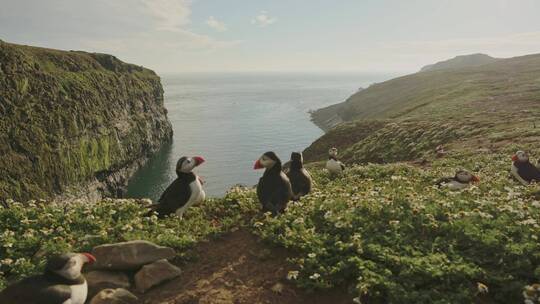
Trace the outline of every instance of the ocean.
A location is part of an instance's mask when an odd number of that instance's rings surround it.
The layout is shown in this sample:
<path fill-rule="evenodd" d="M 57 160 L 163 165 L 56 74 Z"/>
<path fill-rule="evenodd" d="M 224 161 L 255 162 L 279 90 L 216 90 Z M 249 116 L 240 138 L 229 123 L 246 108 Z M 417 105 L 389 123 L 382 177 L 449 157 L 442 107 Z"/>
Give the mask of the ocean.
<path fill-rule="evenodd" d="M 310 121 L 309 111 L 343 101 L 362 87 L 392 78 L 392 74 L 362 73 L 227 73 L 211 74 L 191 74 L 163 75 L 162 82 L 165 93 L 165 106 L 168 110 L 168 115 L 173 127 L 173 143 L 165 146 L 148 161 L 129 181 L 127 197 L 157 200 L 163 191 L 176 178 L 175 165 L 180 156 L 203 156 L 207 161 L 194 171 L 206 181 L 204 187 L 208 196 L 216 197 L 224 195 L 227 190 L 237 184 L 254 186 L 263 172 L 253 170 L 253 163 L 266 151 L 275 151 L 284 163 L 288 160 L 292 151 L 301 151 L 322 135 L 323 131 Z"/>

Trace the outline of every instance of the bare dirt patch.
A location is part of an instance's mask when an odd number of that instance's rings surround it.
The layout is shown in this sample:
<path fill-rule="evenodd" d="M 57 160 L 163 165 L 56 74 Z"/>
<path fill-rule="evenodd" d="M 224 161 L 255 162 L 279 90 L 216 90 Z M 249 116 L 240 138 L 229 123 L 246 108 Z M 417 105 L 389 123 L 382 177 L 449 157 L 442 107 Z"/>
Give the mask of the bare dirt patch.
<path fill-rule="evenodd" d="M 335 289 L 310 293 L 293 286 L 286 278 L 287 272 L 293 268 L 286 260 L 290 253 L 285 249 L 272 247 L 259 241 L 256 236 L 243 229 L 230 233 L 210 242 L 202 243 L 195 248 L 193 252 L 198 258 L 194 261 L 185 265 L 180 265 L 183 271 L 181 277 L 151 291 L 144 295 L 139 295 L 144 303 L 189 304 L 233 304 L 280 303 L 284 304 L 303 303 L 323 304 L 328 303 L 339 304 L 352 303 L 352 296 L 342 289 Z"/>

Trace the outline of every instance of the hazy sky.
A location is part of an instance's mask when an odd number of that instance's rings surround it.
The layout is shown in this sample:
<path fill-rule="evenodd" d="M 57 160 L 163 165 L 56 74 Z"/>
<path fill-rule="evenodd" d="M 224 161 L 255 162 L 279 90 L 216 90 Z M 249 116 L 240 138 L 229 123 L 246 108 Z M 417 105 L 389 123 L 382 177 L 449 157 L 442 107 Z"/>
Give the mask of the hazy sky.
<path fill-rule="evenodd" d="M 540 0 L 190 0 L 0 0 L 0 39 L 10 42 L 64 49 L 72 49 L 111 53 L 125 61 L 147 66 L 159 72 L 216 71 L 331 71 L 342 70 L 365 71 L 415 71 L 423 65 L 458 55 L 480 52 L 500 57 L 507 57 L 540 52 Z"/>

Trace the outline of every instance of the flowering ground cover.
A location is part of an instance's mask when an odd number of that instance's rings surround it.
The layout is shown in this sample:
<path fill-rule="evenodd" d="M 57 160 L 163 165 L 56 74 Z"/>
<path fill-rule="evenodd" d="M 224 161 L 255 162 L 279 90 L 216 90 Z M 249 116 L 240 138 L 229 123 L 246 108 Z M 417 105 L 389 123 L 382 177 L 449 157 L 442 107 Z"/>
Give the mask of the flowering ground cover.
<path fill-rule="evenodd" d="M 510 155 L 516 147 L 509 147 L 499 153 L 460 152 L 451 154 L 448 158 L 436 160 L 428 167 L 420 167 L 407 164 L 368 165 L 352 167 L 342 178 L 330 179 L 324 171 L 314 171 L 316 186 L 314 192 L 288 208 L 287 213 L 279 217 L 265 217 L 254 222 L 254 229 L 263 238 L 300 253 L 292 260 L 298 267 L 289 271 L 289 278 L 305 288 L 327 288 L 338 285 L 348 285 L 356 292 L 358 302 L 369 298 L 368 303 L 471 303 L 483 299 L 489 303 L 519 303 L 523 301 L 522 295 L 523 287 L 540 279 L 540 202 L 536 195 L 537 187 L 523 187 L 509 177 Z M 463 191 L 455 192 L 435 187 L 435 181 L 440 177 L 453 174 L 455 168 L 467 168 L 480 176 L 482 182 Z"/>
<path fill-rule="evenodd" d="M 523 187 L 510 177 L 510 156 L 518 147 L 510 146 L 498 152 L 480 151 L 451 152 L 443 159 L 432 158 L 424 167 L 407 163 L 352 165 L 342 177 L 330 178 L 324 170 L 313 167 L 312 172 L 315 182 L 313 193 L 290 205 L 285 214 L 276 217 L 256 212 L 259 208 L 254 189 L 234 188 L 223 199 L 212 199 L 189 210 L 183 220 L 168 218 L 160 220 L 153 216 L 145 216 L 147 201 L 127 200 L 105 200 L 95 205 L 81 203 L 65 206 L 36 202 L 23 204 L 11 202 L 0 208 L 0 290 L 10 281 L 38 272 L 43 266 L 46 256 L 54 252 L 88 250 L 98 244 L 137 239 L 145 239 L 176 248 L 180 260 L 195 243 L 240 226 L 248 225 L 263 240 L 290 249 L 292 265 L 287 277 L 296 284 L 307 289 L 322 289 L 347 286 L 356 297 L 356 302 L 374 303 L 523 303 L 524 286 L 532 286 L 540 280 L 540 197 L 537 186 Z M 462 191 L 452 191 L 435 187 L 435 181 L 444 176 L 451 176 L 457 168 L 465 168 L 478 175 L 482 181 Z M 540 150 L 528 147 L 532 155 L 540 155 Z"/>
<path fill-rule="evenodd" d="M 0 205 L 0 290 L 4 288 L 8 281 L 13 281 L 41 271 L 47 256 L 57 252 L 74 251 L 88 251 L 95 246 L 101 244 L 140 239 L 148 240 L 160 245 L 173 247 L 178 251 L 179 259 L 183 258 L 188 249 L 200 241 L 227 231 L 244 223 L 244 219 L 256 209 L 254 202 L 247 200 L 239 201 L 229 197 L 221 199 L 209 199 L 202 205 L 190 208 L 183 221 L 175 217 L 159 219 L 154 215 L 147 217 L 149 200 L 107 199 L 96 204 L 76 203 L 69 205 L 58 205 L 47 202 L 30 202 L 23 204 L 10 201 Z"/>

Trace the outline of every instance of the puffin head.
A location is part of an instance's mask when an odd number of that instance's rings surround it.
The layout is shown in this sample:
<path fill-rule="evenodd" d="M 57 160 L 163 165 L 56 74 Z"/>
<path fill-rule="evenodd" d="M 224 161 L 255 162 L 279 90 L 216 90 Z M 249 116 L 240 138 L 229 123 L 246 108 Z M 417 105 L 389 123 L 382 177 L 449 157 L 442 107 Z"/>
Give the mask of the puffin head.
<path fill-rule="evenodd" d="M 479 182 L 480 180 L 478 177 L 465 170 L 458 170 L 455 175 L 455 179 L 460 182 L 462 183 Z"/>
<path fill-rule="evenodd" d="M 290 158 L 291 168 L 294 168 L 299 169 L 303 167 L 303 156 L 301 152 L 292 152 Z"/>
<path fill-rule="evenodd" d="M 254 170 L 265 168 L 268 169 L 273 168 L 276 164 L 280 164 L 278 165 L 281 166 L 281 162 L 280 160 L 274 152 L 270 151 L 265 153 L 255 162 L 254 166 Z"/>
<path fill-rule="evenodd" d="M 527 162 L 529 161 L 529 157 L 527 153 L 523 151 L 518 151 L 513 155 L 512 160 L 515 162 Z"/>
<path fill-rule="evenodd" d="M 184 173 L 188 173 L 192 172 L 193 169 L 198 166 L 205 162 L 204 158 L 199 156 L 192 157 L 188 157 L 184 156 L 179 159 L 176 166 L 176 170 L 177 174 Z"/>
<path fill-rule="evenodd" d="M 330 156 L 336 158 L 337 158 L 338 153 L 338 149 L 334 147 L 330 148 L 328 153 L 329 155 Z"/>
<path fill-rule="evenodd" d="M 291 162 L 294 162 L 303 164 L 303 156 L 301 152 L 292 152 L 291 155 Z"/>
<path fill-rule="evenodd" d="M 46 267 L 46 271 L 52 272 L 65 278 L 71 280 L 78 278 L 81 274 L 82 267 L 86 264 L 91 264 L 97 261 L 95 257 L 89 253 L 64 253 L 66 254 L 57 255 L 50 258 L 47 263 Z"/>

